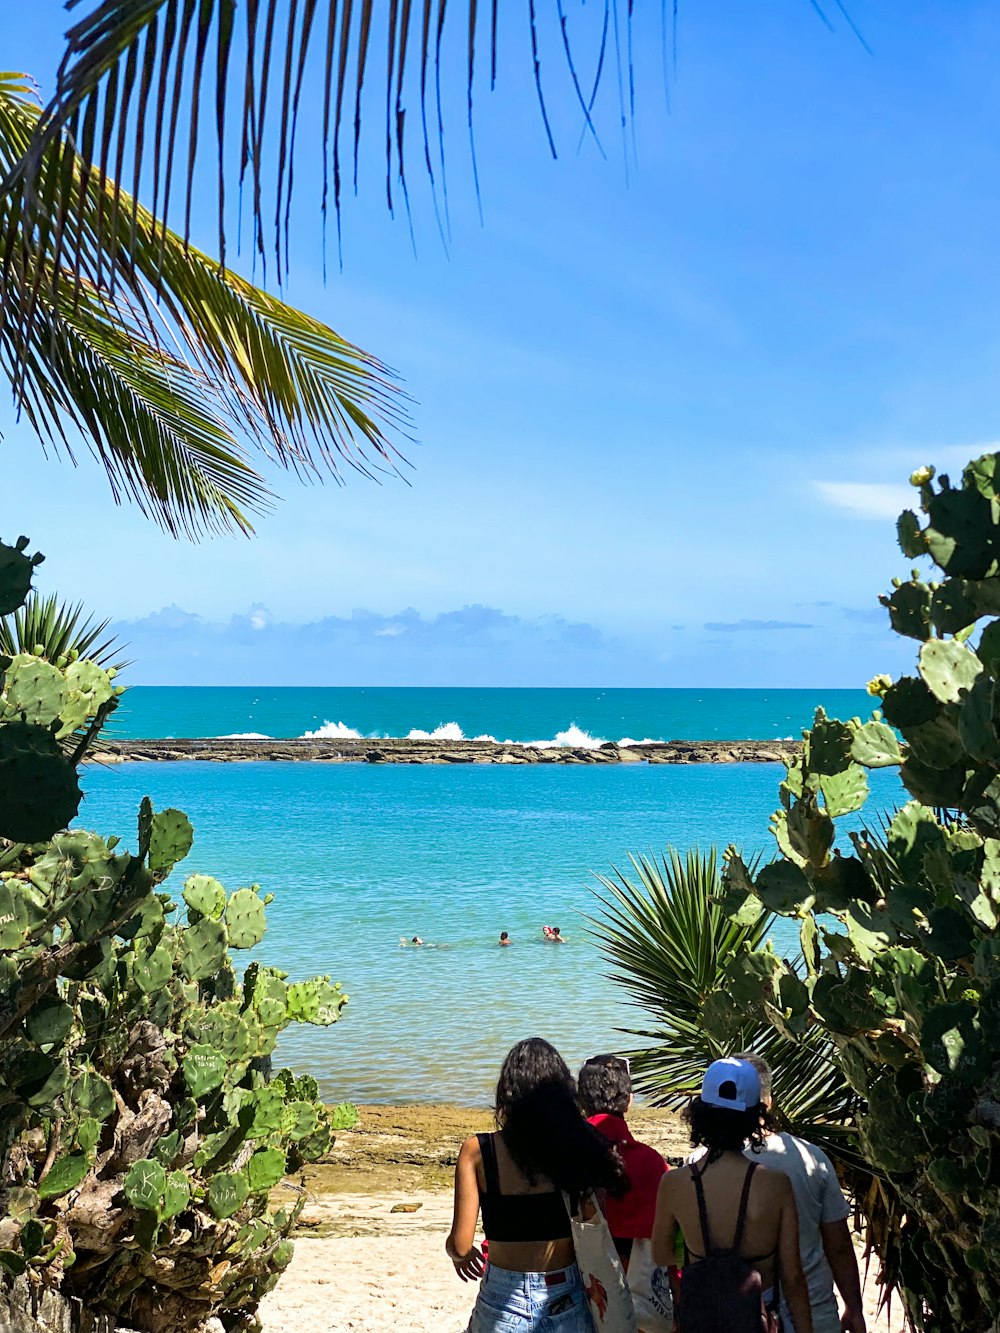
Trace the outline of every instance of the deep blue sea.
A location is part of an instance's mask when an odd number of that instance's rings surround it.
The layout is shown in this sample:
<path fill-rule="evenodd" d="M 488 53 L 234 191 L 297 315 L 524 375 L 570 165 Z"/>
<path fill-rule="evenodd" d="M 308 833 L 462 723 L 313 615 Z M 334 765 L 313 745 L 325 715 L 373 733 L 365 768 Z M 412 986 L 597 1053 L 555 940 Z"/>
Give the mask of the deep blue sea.
<path fill-rule="evenodd" d="M 443 1101 L 488 1104 L 501 1057 L 514 1039 L 539 1032 L 555 1042 L 573 1065 L 595 1051 L 633 1045 L 620 1030 L 646 1020 L 603 975 L 602 959 L 586 933 L 586 917 L 597 909 L 593 873 L 627 865 L 628 852 L 735 842 L 749 852 L 771 850 L 768 822 L 783 770 L 780 765 L 434 766 L 191 762 L 87 767 L 81 823 L 135 845 L 135 815 L 141 796 L 187 811 L 196 827 L 195 849 L 175 874 L 212 872 L 230 888 L 256 882 L 275 894 L 260 956 L 297 977 L 323 972 L 341 981 L 352 998 L 343 1019 L 331 1028 L 289 1031 L 278 1050 L 282 1060 L 316 1074 L 327 1097 L 363 1101 Z M 834 715 L 866 714 L 871 701 L 861 691 L 137 689 L 128 692 L 119 735 L 208 736 L 252 731 L 286 737 L 341 724 L 363 734 L 396 735 L 453 724 L 467 734 L 550 741 L 573 727 L 593 738 L 762 738 L 797 735 L 819 701 Z M 873 811 L 896 803 L 896 776 L 885 771 L 873 775 Z M 569 942 L 563 949 L 543 943 L 540 926 L 558 923 Z M 436 948 L 400 948 L 415 933 Z M 501 929 L 511 932 L 513 948 L 496 947 Z M 794 948 L 792 933 L 775 940 Z"/>

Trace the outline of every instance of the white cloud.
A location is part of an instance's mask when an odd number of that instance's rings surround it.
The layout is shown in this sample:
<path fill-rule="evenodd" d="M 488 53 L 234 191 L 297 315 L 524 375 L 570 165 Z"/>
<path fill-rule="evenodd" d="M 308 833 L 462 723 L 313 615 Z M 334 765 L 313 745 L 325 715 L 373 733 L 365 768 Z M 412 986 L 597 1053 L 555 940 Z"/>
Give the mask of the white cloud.
<path fill-rule="evenodd" d="M 406 627 L 398 624 L 389 624 L 374 631 L 375 637 L 397 637 L 406 633 Z"/>
<path fill-rule="evenodd" d="M 902 510 L 913 507 L 918 498 L 915 489 L 905 484 L 856 482 L 816 481 L 812 484 L 820 495 L 830 504 L 861 518 L 882 520 L 896 518 Z"/>

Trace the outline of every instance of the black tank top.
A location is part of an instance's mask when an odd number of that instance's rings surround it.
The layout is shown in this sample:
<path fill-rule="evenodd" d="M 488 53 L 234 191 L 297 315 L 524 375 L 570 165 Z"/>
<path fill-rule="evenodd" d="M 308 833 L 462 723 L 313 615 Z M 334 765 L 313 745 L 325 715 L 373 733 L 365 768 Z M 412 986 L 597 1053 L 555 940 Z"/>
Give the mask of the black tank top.
<path fill-rule="evenodd" d="M 482 1155 L 487 1192 L 479 1192 L 485 1234 L 489 1241 L 511 1242 L 560 1240 L 572 1237 L 569 1219 L 561 1192 L 555 1191 L 518 1195 L 503 1195 L 500 1190 L 498 1166 L 493 1134 L 477 1134 Z"/>

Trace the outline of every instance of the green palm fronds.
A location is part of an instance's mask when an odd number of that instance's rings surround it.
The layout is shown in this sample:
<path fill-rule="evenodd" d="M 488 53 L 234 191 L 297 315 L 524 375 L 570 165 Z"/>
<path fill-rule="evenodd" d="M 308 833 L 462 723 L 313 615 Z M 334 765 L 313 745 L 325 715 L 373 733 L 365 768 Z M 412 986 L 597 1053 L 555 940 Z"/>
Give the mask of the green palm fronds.
<path fill-rule="evenodd" d="M 296 474 L 315 474 L 321 466 L 337 476 L 342 463 L 369 474 L 396 468 L 395 438 L 407 428 L 401 396 L 384 366 L 321 323 L 245 281 L 190 245 L 59 140 L 45 149 L 31 192 L 0 192 L 0 365 L 13 383 L 15 402 L 42 439 L 72 456 L 72 428 L 78 429 L 109 475 L 116 498 L 129 498 L 171 532 L 251 531 L 251 514 L 268 508 L 269 488 L 249 461 L 251 449 Z M 0 74 L 0 175 L 12 173 L 28 151 L 41 114 L 24 75 Z M 72 219 L 59 211 L 67 190 L 75 200 Z"/>
<path fill-rule="evenodd" d="M 120 671 L 129 664 L 121 655 L 123 644 L 107 632 L 110 620 L 98 620 L 85 613 L 81 603 L 64 603 L 54 595 L 44 596 L 32 591 L 22 606 L 11 615 L 0 618 L 0 659 L 24 652 L 42 657 L 45 661 L 61 666 L 71 657 L 92 661 L 105 670 Z M 101 734 L 119 703 L 116 695 L 100 706 L 94 716 L 83 726 L 59 742 L 74 764 L 101 749 Z"/>
<path fill-rule="evenodd" d="M 261 259 L 274 254 L 278 276 L 287 269 L 293 180 L 304 175 L 295 153 L 300 114 L 314 114 L 321 147 L 312 173 L 318 204 L 339 216 L 343 195 L 357 186 L 362 129 L 375 114 L 377 152 L 384 155 L 384 191 L 389 211 L 409 208 L 407 167 L 416 161 L 427 174 L 437 206 L 446 213 L 445 123 L 466 137 L 476 178 L 472 115 L 480 81 L 492 89 L 501 70 L 501 53 L 513 45 L 532 72 L 542 131 L 554 157 L 558 143 L 542 83 L 571 108 L 570 142 L 575 148 L 581 127 L 599 142 L 593 116 L 602 82 L 614 91 L 601 105 L 606 121 L 624 136 L 634 113 L 633 4 L 566 8 L 533 0 L 520 7 L 467 0 L 380 0 L 79 0 L 57 84 L 29 154 L 7 181 L 31 193 L 40 155 L 70 131 L 78 149 L 100 174 L 119 175 L 124 155 L 134 163 L 134 197 L 148 179 L 150 207 L 167 219 L 172 197 L 187 237 L 201 158 L 216 155 L 220 253 L 224 258 L 228 165 L 239 159 L 239 191 L 251 208 L 254 245 Z M 640 6 L 653 38 L 636 44 L 651 55 L 656 78 L 666 77 L 658 38 L 669 22 L 665 9 Z M 71 194 L 59 203 L 65 217 L 74 211 Z M 214 125 L 196 132 L 210 106 Z"/>
<path fill-rule="evenodd" d="M 599 877 L 601 912 L 593 921 L 593 932 L 613 969 L 610 977 L 624 988 L 633 1004 L 651 1017 L 652 1025 L 628 1030 L 628 1035 L 648 1043 L 630 1052 L 637 1088 L 658 1105 L 681 1108 L 698 1089 L 707 1063 L 739 1050 L 752 1050 L 764 1058 L 773 1071 L 775 1112 L 782 1126 L 835 1150 L 849 1149 L 855 1133 L 851 1127 L 857 1099 L 841 1073 L 831 1041 L 811 1029 L 795 1041 L 755 1015 L 734 1024 L 730 991 L 741 957 L 764 946 L 776 918 L 761 907 L 739 922 L 730 918 L 719 904 L 722 888 L 717 853 L 692 850 L 684 856 L 669 848 L 658 861 L 652 856 L 630 856 L 637 883 L 620 872 Z"/>
<path fill-rule="evenodd" d="M 727 1052 L 705 1023 L 705 1010 L 724 989 L 728 970 L 742 951 L 761 947 L 775 918 L 763 911 L 748 925 L 733 924 L 714 899 L 721 887 L 716 852 L 689 851 L 683 860 L 676 850 L 668 848 L 658 863 L 652 855 L 629 857 L 639 883 L 614 869 L 612 876 L 596 876 L 606 893 L 601 896 L 601 914 L 594 922 L 594 932 L 613 967 L 612 978 L 626 989 L 632 1003 L 659 1021 L 657 1031 L 630 1034 L 656 1039 L 656 1045 L 634 1053 L 637 1086 L 657 1104 L 680 1107 L 697 1088 L 705 1065 Z M 737 1047 L 750 1047 L 759 1027 L 751 1023 L 735 1037 Z"/>
<path fill-rule="evenodd" d="M 51 663 L 73 654 L 93 661 L 103 668 L 119 671 L 129 664 L 120 655 L 122 646 L 113 635 L 106 635 L 110 619 L 98 621 L 91 615 L 84 615 L 83 603 L 65 603 L 52 594 L 44 597 L 32 592 L 22 607 L 9 616 L 0 618 L 0 656 L 12 656 L 21 652 L 37 654 Z"/>

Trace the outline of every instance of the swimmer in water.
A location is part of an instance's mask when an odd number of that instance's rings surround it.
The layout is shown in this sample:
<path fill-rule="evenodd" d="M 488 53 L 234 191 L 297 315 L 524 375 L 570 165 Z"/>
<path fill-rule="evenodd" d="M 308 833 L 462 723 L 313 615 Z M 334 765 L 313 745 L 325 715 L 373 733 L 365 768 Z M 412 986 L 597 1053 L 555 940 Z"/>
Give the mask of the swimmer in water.
<path fill-rule="evenodd" d="M 501 931 L 498 943 L 502 947 L 508 947 L 512 943 L 509 937 L 509 933 L 506 931 Z"/>
<path fill-rule="evenodd" d="M 551 933 L 548 937 L 548 941 L 554 943 L 562 943 L 569 942 L 561 935 L 559 927 L 555 926 L 551 928 Z"/>
<path fill-rule="evenodd" d="M 419 936 L 415 936 L 408 942 L 404 937 L 400 937 L 399 942 L 399 947 L 420 946 L 424 946 L 424 941 Z"/>

